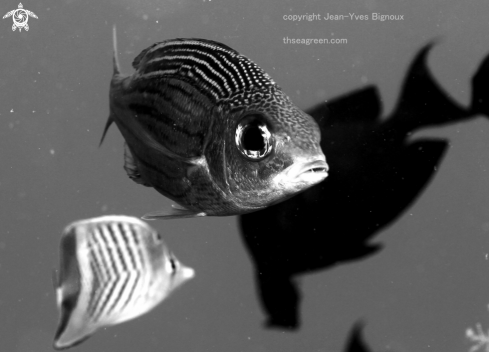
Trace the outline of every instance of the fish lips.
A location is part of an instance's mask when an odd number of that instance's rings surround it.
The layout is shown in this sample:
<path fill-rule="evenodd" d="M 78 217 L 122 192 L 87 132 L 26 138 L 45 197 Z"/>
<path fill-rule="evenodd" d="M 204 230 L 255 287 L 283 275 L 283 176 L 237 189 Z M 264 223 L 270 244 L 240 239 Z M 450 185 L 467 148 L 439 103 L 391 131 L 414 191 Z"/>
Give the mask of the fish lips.
<path fill-rule="evenodd" d="M 312 161 L 297 161 L 286 169 L 276 177 L 275 182 L 280 185 L 295 192 L 303 190 L 324 180 L 328 175 L 329 168 L 324 156 Z"/>

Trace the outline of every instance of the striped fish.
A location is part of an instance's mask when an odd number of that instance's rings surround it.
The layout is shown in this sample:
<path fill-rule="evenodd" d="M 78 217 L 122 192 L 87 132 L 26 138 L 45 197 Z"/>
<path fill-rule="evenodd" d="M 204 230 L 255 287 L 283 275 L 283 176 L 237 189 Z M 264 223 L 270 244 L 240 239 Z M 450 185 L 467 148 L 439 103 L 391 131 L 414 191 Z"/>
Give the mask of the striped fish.
<path fill-rule="evenodd" d="M 71 223 L 63 232 L 60 247 L 60 271 L 56 286 L 57 305 L 60 310 L 60 320 L 55 336 L 54 349 L 64 349 L 79 344 L 101 328 L 120 323 L 140 316 L 151 310 L 170 294 L 175 288 L 194 276 L 193 269 L 183 266 L 166 247 L 159 234 L 145 223 L 135 218 L 126 216 L 105 216 Z"/>
<path fill-rule="evenodd" d="M 315 121 L 295 106 L 268 74 L 250 60 L 224 44 L 204 39 L 173 39 L 154 44 L 140 53 L 133 62 L 135 72 L 131 75 L 120 74 L 114 29 L 114 71 L 110 91 L 110 114 L 102 138 L 102 142 L 112 122 L 116 123 L 125 140 L 125 169 L 129 177 L 139 184 L 151 187 L 178 204 L 174 209 L 146 215 L 143 219 L 173 218 L 211 215 L 222 216 L 241 214 L 258 210 L 286 199 L 326 179 L 328 167 L 320 145 L 320 130 Z"/>

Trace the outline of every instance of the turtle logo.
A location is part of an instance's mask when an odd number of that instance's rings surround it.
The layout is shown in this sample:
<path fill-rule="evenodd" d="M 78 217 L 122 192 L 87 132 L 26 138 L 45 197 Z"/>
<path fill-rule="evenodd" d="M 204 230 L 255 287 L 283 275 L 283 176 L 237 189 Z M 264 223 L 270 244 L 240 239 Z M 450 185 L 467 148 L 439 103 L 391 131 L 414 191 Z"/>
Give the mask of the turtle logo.
<path fill-rule="evenodd" d="M 38 17 L 33 12 L 23 9 L 23 4 L 19 2 L 18 9 L 13 10 L 4 15 L 3 18 L 4 19 L 11 16 L 13 17 L 13 22 L 12 31 L 13 31 L 17 30 L 15 29 L 18 28 L 20 33 L 23 27 L 27 32 L 29 30 L 28 21 L 28 17 L 30 16 L 37 19 Z"/>

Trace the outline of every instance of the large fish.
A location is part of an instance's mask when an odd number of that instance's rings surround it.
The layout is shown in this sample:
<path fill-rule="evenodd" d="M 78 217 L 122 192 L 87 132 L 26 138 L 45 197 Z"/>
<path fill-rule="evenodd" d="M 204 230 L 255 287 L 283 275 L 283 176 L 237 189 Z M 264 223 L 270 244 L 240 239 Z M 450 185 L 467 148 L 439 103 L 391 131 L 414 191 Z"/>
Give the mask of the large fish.
<path fill-rule="evenodd" d="M 168 250 L 157 232 L 139 219 L 125 216 L 106 216 L 71 223 L 64 231 L 60 247 L 60 271 L 56 286 L 57 305 L 60 310 L 60 319 L 54 341 L 54 349 L 63 349 L 79 344 L 101 328 L 120 323 L 138 317 L 154 308 L 177 287 L 195 275 L 193 269 L 183 266 Z"/>
<path fill-rule="evenodd" d="M 320 131 L 316 122 L 308 115 L 296 107 L 269 75 L 247 58 L 224 44 L 204 39 L 173 39 L 154 44 L 140 53 L 133 62 L 135 72 L 131 75 L 121 75 L 118 62 L 114 27 L 114 71 L 110 91 L 110 115 L 103 134 L 102 141 L 111 123 L 116 123 L 126 142 L 125 169 L 129 177 L 139 184 L 155 188 L 158 192 L 178 203 L 172 211 L 147 214 L 144 219 L 204 216 L 225 216 L 252 212 L 284 200 L 324 180 L 327 175 L 328 166 L 320 146 Z"/>

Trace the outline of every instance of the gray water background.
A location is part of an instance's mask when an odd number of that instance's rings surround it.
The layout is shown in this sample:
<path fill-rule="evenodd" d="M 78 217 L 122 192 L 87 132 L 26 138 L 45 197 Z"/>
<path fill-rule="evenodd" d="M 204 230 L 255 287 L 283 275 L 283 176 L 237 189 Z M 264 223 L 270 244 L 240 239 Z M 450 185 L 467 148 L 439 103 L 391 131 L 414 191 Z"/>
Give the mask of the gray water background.
<path fill-rule="evenodd" d="M 50 352 L 58 317 L 50 271 L 58 266 L 58 247 L 61 231 L 70 221 L 107 214 L 142 215 L 146 212 L 169 207 L 171 202 L 152 190 L 133 183 L 123 171 L 123 140 L 117 128 L 112 128 L 100 150 L 98 144 L 108 113 L 108 91 L 112 70 L 112 25 L 117 24 L 120 59 L 123 72 L 131 72 L 131 61 L 140 51 L 155 42 L 176 37 L 199 37 L 221 41 L 248 56 L 270 74 L 301 109 L 369 84 L 379 85 L 385 116 L 393 109 L 406 69 L 420 47 L 435 38 L 441 39 L 429 56 L 429 66 L 439 83 L 457 101 L 467 106 L 470 96 L 469 79 L 489 50 L 489 3 L 485 1 L 327 1 L 187 1 L 126 0 L 88 1 L 25 0 L 22 5 L 40 18 L 29 18 L 30 31 L 11 31 L 12 18 L 0 20 L 0 352 Z M 241 241 L 234 217 L 152 222 L 181 261 L 195 269 L 197 275 L 154 311 L 136 320 L 101 331 L 72 351 L 109 352 L 183 351 L 222 352 L 326 352 L 342 350 L 351 326 L 361 318 L 367 323 L 364 336 L 373 350 L 404 352 L 424 351 L 465 352 L 471 347 L 464 335 L 466 328 L 478 322 L 489 329 L 489 121 L 482 117 L 473 121 L 419 132 L 412 137 L 428 136 L 450 138 L 450 147 L 431 185 L 398 221 L 375 237 L 386 246 L 378 255 L 301 278 L 304 297 L 302 305 L 302 327 L 297 333 L 265 329 L 253 278 L 252 264 Z M 404 21 L 284 21 L 284 14 L 346 14 L 370 14 L 374 13 L 404 15 Z M 286 38 L 347 38 L 347 45 L 295 45 L 282 42 Z M 0 16 L 18 7 L 17 1 L 3 0 L 0 4 Z"/>

